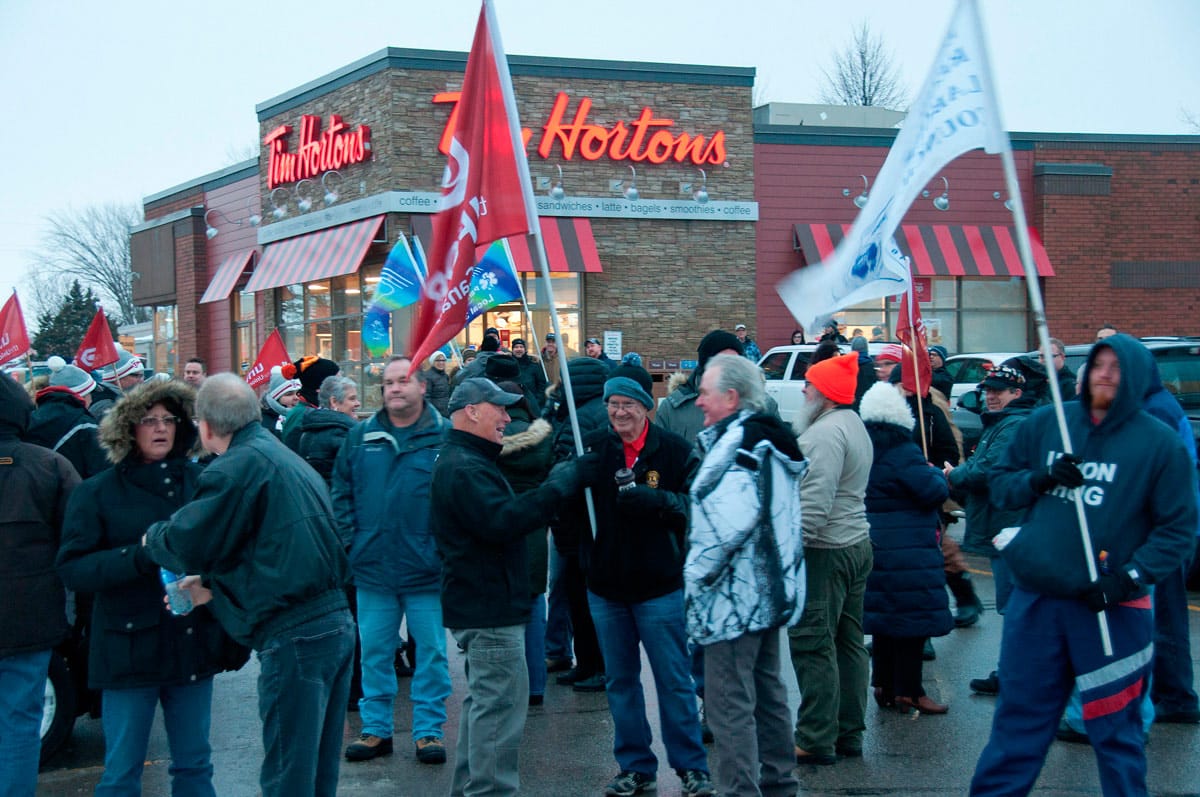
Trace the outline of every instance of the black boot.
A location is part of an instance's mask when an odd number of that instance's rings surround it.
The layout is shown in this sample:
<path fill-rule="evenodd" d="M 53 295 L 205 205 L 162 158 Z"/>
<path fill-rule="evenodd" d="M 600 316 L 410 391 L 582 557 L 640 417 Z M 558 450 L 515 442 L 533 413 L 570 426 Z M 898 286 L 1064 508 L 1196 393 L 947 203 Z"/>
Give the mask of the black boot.
<path fill-rule="evenodd" d="M 961 573 L 947 574 L 946 579 L 947 584 L 955 598 L 956 605 L 955 626 L 961 628 L 971 626 L 978 622 L 984 608 L 982 603 L 975 592 L 968 573 Z"/>

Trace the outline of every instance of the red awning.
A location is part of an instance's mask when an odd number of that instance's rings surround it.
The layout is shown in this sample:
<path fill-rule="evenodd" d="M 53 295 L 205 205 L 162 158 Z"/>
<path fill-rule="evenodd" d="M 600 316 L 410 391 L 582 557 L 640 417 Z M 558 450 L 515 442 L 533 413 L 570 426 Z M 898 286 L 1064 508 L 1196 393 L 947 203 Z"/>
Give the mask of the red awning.
<path fill-rule="evenodd" d="M 385 217 L 381 215 L 268 244 L 260 262 L 244 290 L 252 292 L 349 274 L 356 272 Z"/>
<path fill-rule="evenodd" d="M 1005 226 L 981 225 L 902 225 L 896 236 L 897 245 L 911 261 L 913 274 L 920 276 L 1024 276 L 1013 229 Z M 803 224 L 794 226 L 795 249 L 802 252 L 808 266 L 828 259 L 851 225 L 831 224 Z M 1039 276 L 1055 276 L 1054 271 L 1044 247 L 1034 231 L 1030 230 L 1034 260 Z"/>
<path fill-rule="evenodd" d="M 226 258 L 218 267 L 214 276 L 199 303 L 201 304 L 219 301 L 226 299 L 243 275 L 248 269 L 255 250 L 250 249 L 233 254 Z"/>
<path fill-rule="evenodd" d="M 589 219 L 583 218 L 553 217 L 540 217 L 539 222 L 550 271 L 558 273 L 572 272 L 599 273 L 603 272 Z M 531 252 L 526 235 L 507 238 L 517 272 L 534 272 L 539 270 L 536 258 Z M 415 214 L 412 218 L 412 231 L 420 240 L 427 256 L 432 235 L 432 216 Z"/>

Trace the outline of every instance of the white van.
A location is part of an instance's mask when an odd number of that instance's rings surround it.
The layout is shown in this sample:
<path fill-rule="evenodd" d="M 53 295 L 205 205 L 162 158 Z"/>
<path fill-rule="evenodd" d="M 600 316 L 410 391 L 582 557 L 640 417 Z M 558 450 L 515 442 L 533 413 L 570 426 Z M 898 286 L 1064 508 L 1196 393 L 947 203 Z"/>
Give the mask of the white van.
<path fill-rule="evenodd" d="M 804 377 L 810 357 L 819 344 L 813 343 L 779 346 L 769 349 L 758 362 L 766 380 L 766 392 L 777 402 L 780 416 L 787 423 L 792 424 L 804 403 Z M 888 343 L 868 343 L 868 354 L 873 357 L 881 352 Z M 850 344 L 839 344 L 839 349 L 843 354 L 851 351 Z"/>

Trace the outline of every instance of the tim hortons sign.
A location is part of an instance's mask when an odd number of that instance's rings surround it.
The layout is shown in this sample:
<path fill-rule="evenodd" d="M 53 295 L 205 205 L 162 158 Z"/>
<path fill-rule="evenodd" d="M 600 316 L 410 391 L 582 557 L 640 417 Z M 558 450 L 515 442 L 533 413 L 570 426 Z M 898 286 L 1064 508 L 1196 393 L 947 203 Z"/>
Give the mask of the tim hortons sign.
<path fill-rule="evenodd" d="M 263 141 L 269 152 L 268 169 L 268 188 L 316 177 L 327 171 L 366 161 L 371 155 L 370 128 L 364 124 L 352 129 L 339 115 L 331 114 L 326 128 L 322 132 L 320 116 L 301 115 L 299 138 L 295 152 L 288 150 L 288 142 L 293 129 L 290 125 L 281 125 L 266 135 Z"/>
<path fill-rule="evenodd" d="M 646 162 L 660 164 L 672 160 L 678 163 L 688 162 L 696 166 L 725 164 L 726 158 L 725 131 L 718 130 L 709 135 L 672 131 L 675 120 L 658 117 L 649 106 L 643 107 L 637 118 L 631 121 L 617 121 L 607 126 L 589 123 L 587 118 L 592 108 L 592 101 L 587 96 L 581 99 L 573 116 L 568 119 L 569 96 L 563 92 L 558 92 L 535 152 L 543 159 L 551 158 L 556 144 L 561 148 L 561 158 L 570 162 L 577 154 L 583 159 L 593 161 L 605 158 L 616 161 Z M 456 127 L 460 92 L 441 92 L 432 97 L 435 104 L 451 104 L 451 110 L 439 143 L 439 150 L 448 156 L 450 138 Z M 533 129 L 522 128 L 523 139 L 527 150 L 533 135 Z"/>

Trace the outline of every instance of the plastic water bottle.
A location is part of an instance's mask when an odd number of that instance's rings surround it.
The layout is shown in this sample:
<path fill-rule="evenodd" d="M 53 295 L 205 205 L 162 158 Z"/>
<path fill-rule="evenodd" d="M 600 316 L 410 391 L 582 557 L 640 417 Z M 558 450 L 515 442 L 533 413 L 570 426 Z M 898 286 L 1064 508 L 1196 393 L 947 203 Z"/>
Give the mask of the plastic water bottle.
<path fill-rule="evenodd" d="M 175 615 L 186 615 L 194 608 L 189 592 L 181 587 L 179 582 L 184 577 L 164 568 L 160 568 L 160 575 L 168 600 L 171 613 Z"/>

